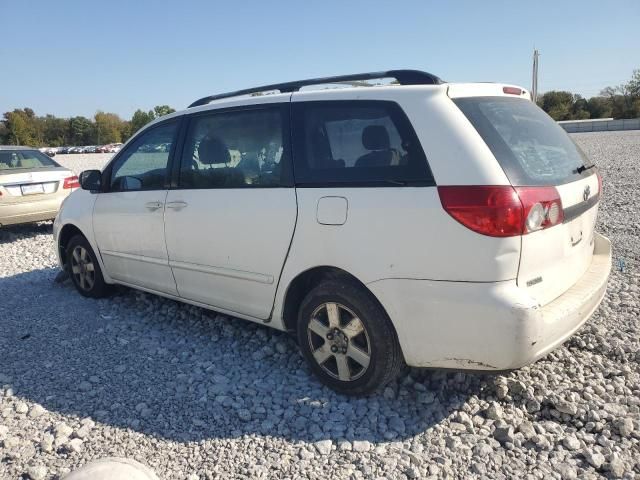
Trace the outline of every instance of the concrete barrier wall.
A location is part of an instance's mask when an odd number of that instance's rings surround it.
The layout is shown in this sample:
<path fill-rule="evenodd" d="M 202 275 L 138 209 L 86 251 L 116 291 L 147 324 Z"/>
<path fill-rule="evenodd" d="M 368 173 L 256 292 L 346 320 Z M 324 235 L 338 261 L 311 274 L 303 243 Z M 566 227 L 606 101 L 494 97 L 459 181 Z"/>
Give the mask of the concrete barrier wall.
<path fill-rule="evenodd" d="M 631 130 L 640 130 L 640 118 L 636 118 L 634 119 L 604 120 L 593 119 L 595 120 L 569 121 L 563 121 L 557 122 L 569 133 L 585 132 L 608 131 Z"/>

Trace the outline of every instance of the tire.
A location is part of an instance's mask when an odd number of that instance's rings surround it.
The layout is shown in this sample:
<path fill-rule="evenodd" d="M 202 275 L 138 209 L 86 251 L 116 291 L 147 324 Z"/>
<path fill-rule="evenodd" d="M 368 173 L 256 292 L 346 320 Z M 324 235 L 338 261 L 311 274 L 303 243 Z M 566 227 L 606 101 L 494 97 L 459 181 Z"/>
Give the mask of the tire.
<path fill-rule="evenodd" d="M 313 371 L 325 385 L 340 393 L 351 395 L 366 395 L 381 389 L 388 383 L 396 378 L 404 362 L 395 331 L 386 313 L 371 293 L 352 281 L 328 280 L 313 288 L 302 301 L 298 314 L 297 331 L 298 342 L 302 353 Z"/>
<path fill-rule="evenodd" d="M 89 243 L 84 236 L 80 235 L 73 236 L 67 245 L 66 256 L 66 268 L 73 283 L 80 294 L 86 297 L 95 298 L 101 298 L 107 296 L 111 290 L 110 285 L 106 284 L 95 254 Z"/>

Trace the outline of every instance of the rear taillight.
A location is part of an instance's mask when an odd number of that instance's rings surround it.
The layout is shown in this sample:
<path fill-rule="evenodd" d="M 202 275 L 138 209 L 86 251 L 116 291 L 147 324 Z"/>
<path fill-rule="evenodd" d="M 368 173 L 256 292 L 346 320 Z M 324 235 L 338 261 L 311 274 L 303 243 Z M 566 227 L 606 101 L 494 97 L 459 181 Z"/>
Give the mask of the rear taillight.
<path fill-rule="evenodd" d="M 440 199 L 445 210 L 456 220 L 472 230 L 485 235 L 497 237 L 506 237 L 520 235 L 522 231 L 523 216 L 522 205 L 513 187 L 509 186 L 446 186 L 438 188 Z"/>
<path fill-rule="evenodd" d="M 440 199 L 444 209 L 456 220 L 471 230 L 484 235 L 496 237 L 506 237 L 522 235 L 553 226 L 563 222 L 563 210 L 561 200 L 556 189 L 552 187 L 475 186 L 443 186 L 438 188 Z"/>
<path fill-rule="evenodd" d="M 79 181 L 77 176 L 72 176 L 64 179 L 63 186 L 64 189 L 79 188 L 80 186 Z"/>
<path fill-rule="evenodd" d="M 523 205 L 523 215 L 524 221 L 523 230 L 523 234 L 529 233 L 556 225 L 563 222 L 564 214 L 560 197 L 555 187 L 549 186 L 547 187 L 514 187 Z"/>

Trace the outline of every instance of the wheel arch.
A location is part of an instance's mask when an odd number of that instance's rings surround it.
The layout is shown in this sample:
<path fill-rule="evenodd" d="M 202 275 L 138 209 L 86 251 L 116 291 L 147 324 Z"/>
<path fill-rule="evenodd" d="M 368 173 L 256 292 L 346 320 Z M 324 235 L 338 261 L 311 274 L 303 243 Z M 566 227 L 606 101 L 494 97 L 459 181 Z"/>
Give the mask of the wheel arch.
<path fill-rule="evenodd" d="M 57 246 L 61 262 L 64 265 L 66 265 L 66 248 L 70 239 L 77 235 L 82 235 L 83 237 L 88 239 L 88 237 L 83 233 L 79 227 L 71 223 L 67 223 L 62 227 L 58 236 L 58 242 Z"/>
<path fill-rule="evenodd" d="M 323 265 L 310 268 L 300 273 L 289 283 L 284 296 L 282 311 L 282 318 L 283 324 L 287 332 L 292 333 L 296 333 L 297 319 L 298 313 L 301 303 L 308 292 L 323 281 L 330 279 L 335 279 L 355 283 L 372 297 L 380 307 L 386 314 L 397 337 L 397 330 L 385 307 L 371 290 L 360 280 L 356 276 L 345 270 L 340 268 L 328 265 Z"/>
<path fill-rule="evenodd" d="M 92 236 L 86 234 L 84 230 L 75 223 L 71 222 L 67 222 L 61 227 L 58 235 L 56 248 L 58 249 L 59 256 L 62 268 L 66 270 L 66 247 L 70 239 L 77 235 L 83 236 L 87 241 L 93 250 L 100 266 L 105 283 L 112 284 L 114 283 L 106 270 L 101 254 Z M 90 229 L 90 225 L 85 227 Z"/>

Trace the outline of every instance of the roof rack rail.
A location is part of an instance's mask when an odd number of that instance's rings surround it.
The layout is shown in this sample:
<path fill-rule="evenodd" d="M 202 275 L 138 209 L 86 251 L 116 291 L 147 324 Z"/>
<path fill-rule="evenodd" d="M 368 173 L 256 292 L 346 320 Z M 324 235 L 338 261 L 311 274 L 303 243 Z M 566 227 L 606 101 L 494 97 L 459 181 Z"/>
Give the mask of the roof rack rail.
<path fill-rule="evenodd" d="M 193 102 L 188 108 L 205 105 L 215 100 L 268 91 L 277 90 L 283 93 L 296 91 L 305 86 L 360 81 L 387 78 L 395 78 L 400 85 L 413 85 L 440 84 L 445 83 L 438 77 L 429 73 L 417 70 L 391 70 L 385 71 L 374 72 L 308 79 L 269 85 L 251 88 L 220 94 L 204 97 Z"/>

